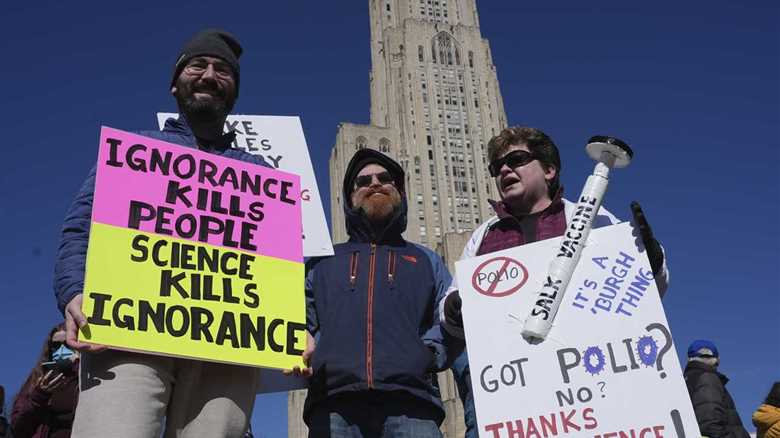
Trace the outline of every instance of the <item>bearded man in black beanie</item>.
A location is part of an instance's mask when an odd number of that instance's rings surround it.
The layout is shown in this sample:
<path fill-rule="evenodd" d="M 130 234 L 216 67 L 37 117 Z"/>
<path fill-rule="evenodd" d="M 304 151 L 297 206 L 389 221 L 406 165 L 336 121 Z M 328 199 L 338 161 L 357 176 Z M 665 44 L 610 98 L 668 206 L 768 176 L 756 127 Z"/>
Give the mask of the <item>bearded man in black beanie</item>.
<path fill-rule="evenodd" d="M 111 350 L 103 352 L 105 347 L 79 342 L 77 338 L 78 328 L 88 324 L 81 310 L 85 267 L 91 217 L 96 168 L 94 166 L 66 215 L 56 261 L 54 287 L 59 307 L 65 316 L 68 345 L 82 352 L 80 397 L 73 429 L 73 437 L 157 437 L 161 436 L 194 437 L 242 437 L 247 428 L 255 397 L 256 368 Z M 163 131 L 143 131 L 141 135 L 268 167 L 262 158 L 231 147 L 235 133 L 223 133 L 225 121 L 238 95 L 240 73 L 239 58 L 243 49 L 235 37 L 221 30 L 209 29 L 197 34 L 185 44 L 174 65 L 170 89 L 178 105 L 180 118 L 167 120 Z"/>

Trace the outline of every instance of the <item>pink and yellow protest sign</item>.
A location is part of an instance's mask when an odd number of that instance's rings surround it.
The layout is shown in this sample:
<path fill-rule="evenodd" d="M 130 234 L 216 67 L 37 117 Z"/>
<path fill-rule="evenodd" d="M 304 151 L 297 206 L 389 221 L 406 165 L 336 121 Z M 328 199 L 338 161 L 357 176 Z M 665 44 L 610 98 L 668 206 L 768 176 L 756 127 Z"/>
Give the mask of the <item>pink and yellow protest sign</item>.
<path fill-rule="evenodd" d="M 303 287 L 302 229 L 299 176 L 110 128 L 103 127 L 101 132 L 84 291 L 83 309 L 90 327 L 79 334 L 82 340 L 121 349 L 231 363 L 287 369 L 301 364 L 300 356 L 305 346 L 305 301 Z"/>

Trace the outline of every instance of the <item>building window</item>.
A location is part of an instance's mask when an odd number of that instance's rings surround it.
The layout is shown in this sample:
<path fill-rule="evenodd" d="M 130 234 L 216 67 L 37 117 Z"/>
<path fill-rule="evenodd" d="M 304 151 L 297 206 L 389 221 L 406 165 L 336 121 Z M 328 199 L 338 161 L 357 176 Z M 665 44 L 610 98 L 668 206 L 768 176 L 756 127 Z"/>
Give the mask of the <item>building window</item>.
<path fill-rule="evenodd" d="M 424 60 L 423 49 L 422 45 L 418 46 L 418 58 L 419 62 L 423 62 Z"/>
<path fill-rule="evenodd" d="M 439 32 L 434 38 L 432 42 L 432 54 L 434 58 L 438 55 L 438 59 L 442 64 L 453 65 L 453 63 L 460 64 L 460 58 L 459 49 L 453 37 L 446 32 Z"/>
<path fill-rule="evenodd" d="M 389 153 L 390 151 L 390 141 L 386 138 L 381 138 L 379 142 L 379 150 L 384 153 Z"/>
<path fill-rule="evenodd" d="M 367 141 L 365 137 L 361 136 L 360 136 L 356 138 L 356 144 L 355 148 L 356 150 L 365 149 L 367 146 Z"/>

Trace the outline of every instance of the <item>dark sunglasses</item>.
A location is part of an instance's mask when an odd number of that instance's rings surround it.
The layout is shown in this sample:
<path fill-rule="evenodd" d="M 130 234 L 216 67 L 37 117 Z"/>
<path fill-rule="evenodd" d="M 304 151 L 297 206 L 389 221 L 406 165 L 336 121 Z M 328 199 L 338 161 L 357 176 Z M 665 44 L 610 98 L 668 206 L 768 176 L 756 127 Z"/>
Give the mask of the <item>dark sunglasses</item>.
<path fill-rule="evenodd" d="M 379 173 L 373 174 L 360 175 L 355 178 L 355 183 L 356 187 L 360 188 L 365 187 L 369 187 L 372 183 L 374 175 L 376 177 L 380 184 L 391 184 L 395 182 L 391 174 L 387 170 Z"/>
<path fill-rule="evenodd" d="M 500 175 L 500 171 L 505 163 L 509 168 L 514 169 L 518 167 L 526 165 L 536 159 L 536 157 L 533 153 L 523 150 L 516 150 L 509 153 L 503 157 L 493 161 L 488 166 L 489 173 L 492 177 L 496 177 Z"/>

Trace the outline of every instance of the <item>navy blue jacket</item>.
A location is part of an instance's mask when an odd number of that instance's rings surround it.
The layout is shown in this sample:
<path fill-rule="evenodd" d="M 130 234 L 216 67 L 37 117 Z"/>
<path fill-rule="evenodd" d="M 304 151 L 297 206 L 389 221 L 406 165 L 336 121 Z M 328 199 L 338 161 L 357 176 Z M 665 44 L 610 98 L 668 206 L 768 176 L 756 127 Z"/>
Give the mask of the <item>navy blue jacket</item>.
<path fill-rule="evenodd" d="M 311 364 L 314 374 L 310 380 L 304 415 L 306 421 L 315 405 L 336 394 L 368 390 L 401 391 L 430 403 L 432 409 L 444 416 L 434 373 L 448 368 L 464 347 L 463 341 L 450 336 L 441 329 L 437 310 L 451 281 L 451 277 L 441 258 L 434 252 L 420 245 L 406 241 L 400 236 L 406 226 L 406 202 L 404 198 L 383 233 L 378 236 L 370 228 L 364 214 L 345 205 L 344 210 L 350 241 L 334 246 L 334 256 L 310 260 L 307 264 L 306 292 L 308 328 L 317 341 Z M 349 199 L 349 190 L 345 190 L 345 199 Z"/>
<path fill-rule="evenodd" d="M 65 306 L 77 295 L 83 292 L 85 266 L 91 220 L 96 167 L 93 167 L 66 214 L 55 264 L 54 281 L 54 289 L 60 311 L 64 313 Z M 167 119 L 163 131 L 142 131 L 137 134 L 188 147 L 198 148 L 196 138 L 182 117 L 181 119 Z M 264 166 L 270 167 L 263 158 L 231 147 L 235 134 L 228 133 L 208 148 L 201 149 L 207 152 Z"/>

